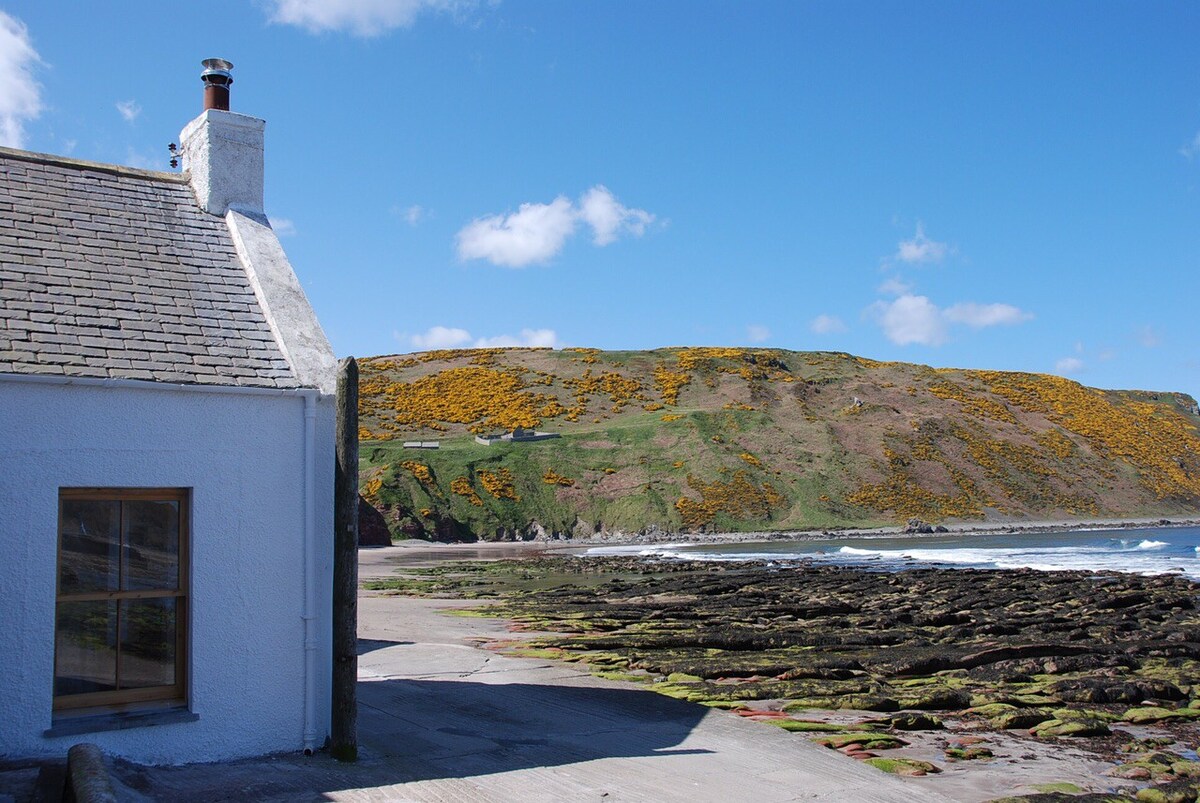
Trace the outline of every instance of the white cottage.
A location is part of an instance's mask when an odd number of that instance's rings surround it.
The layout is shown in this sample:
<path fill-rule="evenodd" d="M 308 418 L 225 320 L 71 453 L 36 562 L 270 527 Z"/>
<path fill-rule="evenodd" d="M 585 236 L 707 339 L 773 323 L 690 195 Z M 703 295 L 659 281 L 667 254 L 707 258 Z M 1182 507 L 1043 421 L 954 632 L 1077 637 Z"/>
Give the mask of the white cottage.
<path fill-rule="evenodd" d="M 329 734 L 335 358 L 263 210 L 263 120 L 228 111 L 229 64 L 211 59 L 204 74 L 206 110 L 182 131 L 183 174 L 147 171 L 0 148 L 0 679 L 0 757 L 61 756 L 76 741 L 93 741 L 112 754 L 155 763 L 216 760 L 269 752 L 321 748 Z"/>

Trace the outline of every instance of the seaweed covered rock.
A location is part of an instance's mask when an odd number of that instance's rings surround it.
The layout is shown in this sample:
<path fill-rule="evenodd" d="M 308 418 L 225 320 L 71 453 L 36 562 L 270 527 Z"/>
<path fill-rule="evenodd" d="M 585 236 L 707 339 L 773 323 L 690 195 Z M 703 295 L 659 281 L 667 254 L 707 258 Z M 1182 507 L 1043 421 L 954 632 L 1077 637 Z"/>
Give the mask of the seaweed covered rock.
<path fill-rule="evenodd" d="M 1086 737 L 1107 735 L 1111 732 L 1107 724 L 1100 719 L 1080 718 L 1071 720 L 1053 719 L 1047 720 L 1031 728 L 1029 734 L 1042 738 Z"/>

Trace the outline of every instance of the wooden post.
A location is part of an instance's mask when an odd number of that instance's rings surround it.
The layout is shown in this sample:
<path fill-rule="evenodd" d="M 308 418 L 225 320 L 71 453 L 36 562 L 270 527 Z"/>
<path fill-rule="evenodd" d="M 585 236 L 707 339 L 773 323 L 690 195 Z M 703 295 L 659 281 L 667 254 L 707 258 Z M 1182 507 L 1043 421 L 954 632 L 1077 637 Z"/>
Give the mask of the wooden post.
<path fill-rule="evenodd" d="M 335 513 L 333 592 L 333 643 L 331 756 L 340 761 L 357 761 L 357 705 L 356 696 L 357 674 L 358 510 L 358 367 L 353 357 L 341 360 L 337 378 L 336 427 Z"/>

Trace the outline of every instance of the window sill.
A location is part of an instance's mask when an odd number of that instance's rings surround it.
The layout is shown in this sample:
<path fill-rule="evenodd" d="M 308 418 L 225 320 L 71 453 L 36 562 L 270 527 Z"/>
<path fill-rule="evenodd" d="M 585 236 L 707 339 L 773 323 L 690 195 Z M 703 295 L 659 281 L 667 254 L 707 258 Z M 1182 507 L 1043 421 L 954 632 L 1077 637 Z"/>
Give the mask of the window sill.
<path fill-rule="evenodd" d="M 198 721 L 200 716 L 183 708 L 136 712 L 122 712 L 70 717 L 66 716 L 58 718 L 53 722 L 52 726 L 43 732 L 43 736 L 47 738 L 183 723 Z"/>

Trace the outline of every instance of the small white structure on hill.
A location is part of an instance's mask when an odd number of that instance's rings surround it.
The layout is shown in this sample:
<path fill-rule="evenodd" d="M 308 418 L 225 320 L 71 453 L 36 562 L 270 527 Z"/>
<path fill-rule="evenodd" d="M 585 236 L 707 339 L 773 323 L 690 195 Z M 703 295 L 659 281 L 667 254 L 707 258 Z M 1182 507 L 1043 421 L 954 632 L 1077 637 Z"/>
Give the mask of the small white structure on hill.
<path fill-rule="evenodd" d="M 184 175 L 138 170 L 0 148 L 0 619 L 0 757 L 62 755 L 73 742 L 95 741 L 108 752 L 143 762 L 209 761 L 270 752 L 321 748 L 329 734 L 335 357 L 263 212 L 263 120 L 228 112 L 229 64 L 206 61 L 206 110 L 182 132 Z"/>
<path fill-rule="evenodd" d="M 559 433 L 540 432 L 519 427 L 508 433 L 488 436 L 480 435 L 475 436 L 475 442 L 489 446 L 496 443 L 505 442 L 531 442 L 559 438 Z"/>

